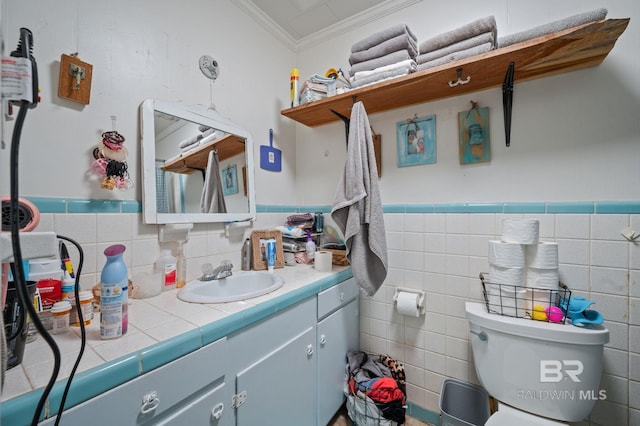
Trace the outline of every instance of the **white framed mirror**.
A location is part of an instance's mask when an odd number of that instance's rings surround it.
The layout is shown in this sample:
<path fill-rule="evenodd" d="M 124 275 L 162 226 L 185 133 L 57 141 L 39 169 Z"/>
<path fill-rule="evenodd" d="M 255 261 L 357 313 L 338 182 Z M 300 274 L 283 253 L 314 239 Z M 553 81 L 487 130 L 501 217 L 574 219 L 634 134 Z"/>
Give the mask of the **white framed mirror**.
<path fill-rule="evenodd" d="M 214 110 L 202 106 L 155 100 L 145 100 L 141 105 L 141 147 L 143 190 L 143 217 L 146 224 L 224 222 L 254 220 L 256 216 L 253 150 L 253 142 L 249 132 L 223 117 Z"/>

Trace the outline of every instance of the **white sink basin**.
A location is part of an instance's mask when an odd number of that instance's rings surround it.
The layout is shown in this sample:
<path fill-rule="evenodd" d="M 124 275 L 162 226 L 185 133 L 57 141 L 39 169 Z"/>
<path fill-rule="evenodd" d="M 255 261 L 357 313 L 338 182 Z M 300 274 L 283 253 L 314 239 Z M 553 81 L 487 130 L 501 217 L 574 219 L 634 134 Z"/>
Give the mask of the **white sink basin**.
<path fill-rule="evenodd" d="M 272 273 L 259 271 L 234 271 L 231 276 L 218 280 L 205 281 L 195 280 L 190 282 L 178 292 L 177 297 L 183 301 L 197 303 L 218 303 L 244 300 L 260 296 L 273 291 L 279 288 L 284 284 L 284 280 L 280 277 Z"/>

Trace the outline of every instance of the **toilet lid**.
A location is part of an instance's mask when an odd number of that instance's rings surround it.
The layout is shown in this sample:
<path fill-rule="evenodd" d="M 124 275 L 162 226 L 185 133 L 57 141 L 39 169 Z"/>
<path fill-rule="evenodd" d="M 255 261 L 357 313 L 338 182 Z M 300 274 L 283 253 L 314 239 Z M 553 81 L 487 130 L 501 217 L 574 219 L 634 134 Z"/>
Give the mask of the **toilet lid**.
<path fill-rule="evenodd" d="M 489 419 L 485 424 L 485 426 L 511 426 L 515 425 L 522 426 L 551 426 L 566 425 L 566 423 L 551 420 L 518 410 L 514 408 L 501 403 L 498 404 L 498 409 Z"/>

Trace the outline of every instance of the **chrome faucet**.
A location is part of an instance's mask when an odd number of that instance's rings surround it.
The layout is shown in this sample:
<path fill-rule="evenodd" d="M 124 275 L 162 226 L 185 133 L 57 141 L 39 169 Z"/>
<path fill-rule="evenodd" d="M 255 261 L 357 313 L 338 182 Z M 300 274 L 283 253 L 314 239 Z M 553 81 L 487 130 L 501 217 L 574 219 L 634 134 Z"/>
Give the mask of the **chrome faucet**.
<path fill-rule="evenodd" d="M 202 264 L 202 270 L 203 274 L 200 278 L 201 281 L 207 281 L 218 280 L 223 279 L 232 275 L 233 264 L 229 263 L 225 263 L 214 269 L 210 263 Z"/>

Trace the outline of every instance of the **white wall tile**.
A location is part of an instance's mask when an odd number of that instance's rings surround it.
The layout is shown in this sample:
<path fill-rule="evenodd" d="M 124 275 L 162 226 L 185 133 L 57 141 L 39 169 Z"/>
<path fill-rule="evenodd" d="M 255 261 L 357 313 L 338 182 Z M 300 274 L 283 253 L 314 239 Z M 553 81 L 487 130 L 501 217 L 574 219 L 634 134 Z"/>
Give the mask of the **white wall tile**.
<path fill-rule="evenodd" d="M 607 374 L 603 374 L 601 380 L 600 389 L 606 390 L 607 401 L 620 404 L 627 405 L 628 403 L 628 379 Z"/>
<path fill-rule="evenodd" d="M 446 233 L 446 227 L 445 223 L 446 223 L 444 214 L 426 214 L 424 217 L 424 232 L 431 233 Z"/>
<path fill-rule="evenodd" d="M 640 298 L 629 298 L 629 325 L 640 325 Z"/>
<path fill-rule="evenodd" d="M 445 219 L 446 223 L 446 232 L 449 234 L 469 234 L 469 214 L 455 214 L 447 214 Z"/>
<path fill-rule="evenodd" d="M 636 381 L 629 381 L 629 407 L 636 409 L 640 409 L 640 382 Z M 629 424 L 635 425 L 640 423 L 633 421 Z M 638 416 L 637 419 L 640 422 L 640 416 Z"/>
<path fill-rule="evenodd" d="M 558 239 L 588 239 L 590 235 L 590 215 L 585 215 L 563 214 L 555 215 L 555 237 Z"/>
<path fill-rule="evenodd" d="M 88 243 L 97 243 L 97 219 L 95 214 L 54 214 L 55 233 L 72 238 L 81 244 Z"/>
<path fill-rule="evenodd" d="M 496 232 L 496 227 L 495 214 L 469 214 L 469 233 L 472 235 L 480 235 L 487 236 L 490 240 L 495 236 Z"/>
<path fill-rule="evenodd" d="M 636 326 L 630 326 L 629 329 L 629 351 L 631 352 L 640 353 L 640 327 Z"/>
<path fill-rule="evenodd" d="M 525 214 L 524 217 L 526 219 L 533 219 L 539 221 L 539 236 L 540 240 L 547 240 L 545 241 L 555 240 L 556 235 L 555 230 L 555 215 L 545 214 Z"/>
<path fill-rule="evenodd" d="M 572 291 L 577 290 L 588 291 L 590 288 L 590 266 L 565 264 L 560 264 L 559 269 L 560 281 L 569 287 Z"/>
<path fill-rule="evenodd" d="M 448 235 L 446 239 L 446 253 L 449 254 L 462 255 L 467 256 L 469 253 L 469 239 L 468 235 Z"/>
<path fill-rule="evenodd" d="M 601 215 L 591 215 L 591 238 L 595 240 L 609 240 L 620 241 L 624 240 L 620 233 L 623 229 L 628 227 L 630 223 L 630 217 L 626 214 L 605 214 Z"/>
<path fill-rule="evenodd" d="M 629 290 L 628 283 L 628 270 L 620 268 L 607 268 L 597 267 L 591 267 L 591 291 L 626 296 Z"/>
<path fill-rule="evenodd" d="M 389 231 L 396 232 L 402 232 L 404 228 L 404 215 L 400 214 L 392 214 L 386 213 L 388 214 L 384 214 L 384 221 L 385 229 L 388 233 Z"/>
<path fill-rule="evenodd" d="M 424 232 L 424 216 L 421 214 L 404 214 L 404 231 L 408 233 L 413 233 L 411 232 L 420 233 Z"/>
<path fill-rule="evenodd" d="M 591 308 L 601 312 L 606 321 L 615 321 L 621 323 L 627 323 L 629 314 L 628 297 L 592 292 L 590 297 L 595 303 Z"/>
<path fill-rule="evenodd" d="M 102 214 L 96 215 L 97 219 L 96 223 L 97 225 L 97 241 L 103 242 L 125 243 L 131 240 L 132 234 L 131 216 L 128 214 Z"/>
<path fill-rule="evenodd" d="M 424 234 L 415 232 L 411 232 L 409 233 L 404 233 L 403 238 L 404 244 L 402 248 L 406 251 L 411 251 L 424 252 Z"/>
<path fill-rule="evenodd" d="M 566 239 L 558 239 L 558 255 L 559 263 L 575 264 L 580 265 L 589 265 L 590 253 L 590 245 L 588 240 Z"/>
<path fill-rule="evenodd" d="M 424 243 L 423 247 L 425 252 L 443 254 L 446 250 L 446 234 L 438 234 L 430 233 L 424 235 Z"/>
<path fill-rule="evenodd" d="M 610 348 L 605 348 L 603 358 L 603 372 L 609 374 L 621 377 L 628 377 L 629 368 L 628 352 Z"/>
<path fill-rule="evenodd" d="M 424 258 L 424 271 L 427 272 L 444 274 L 447 271 L 446 266 L 446 254 L 425 253 Z"/>
<path fill-rule="evenodd" d="M 628 268 L 629 262 L 629 246 L 627 242 L 597 241 L 591 241 L 591 266 L 605 266 L 623 268 Z"/>
<path fill-rule="evenodd" d="M 425 369 L 427 370 L 427 374 L 425 374 L 425 378 L 430 372 L 441 374 L 445 374 L 446 370 L 445 359 L 446 359 L 445 355 L 436 352 L 426 351 L 425 354 Z"/>

